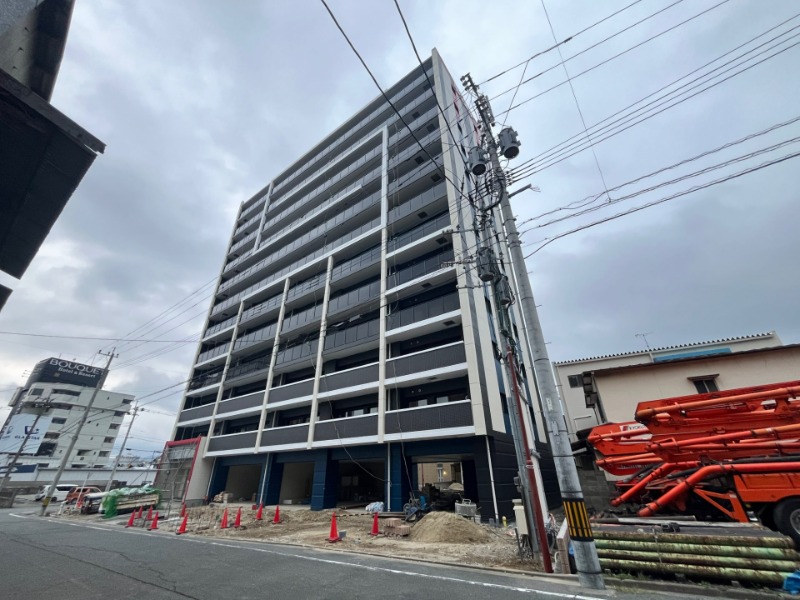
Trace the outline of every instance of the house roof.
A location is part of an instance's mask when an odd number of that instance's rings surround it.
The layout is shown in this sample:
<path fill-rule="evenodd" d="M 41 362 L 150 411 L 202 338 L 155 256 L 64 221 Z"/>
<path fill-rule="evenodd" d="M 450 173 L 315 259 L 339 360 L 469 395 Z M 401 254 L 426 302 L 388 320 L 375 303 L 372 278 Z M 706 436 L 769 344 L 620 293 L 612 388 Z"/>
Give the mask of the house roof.
<path fill-rule="evenodd" d="M 643 363 L 598 369 L 593 369 L 591 372 L 595 375 L 603 375 L 628 371 L 657 368 L 678 363 L 682 363 L 700 361 L 735 359 L 744 356 L 769 352 L 776 352 L 788 350 L 792 350 L 800 348 L 800 343 L 745 350 L 732 353 L 700 356 L 678 357 L 672 359 L 649 363 Z"/>
<path fill-rule="evenodd" d="M 662 351 L 675 350 L 734 342 L 762 339 L 770 338 L 776 335 L 776 331 L 770 331 L 755 334 L 725 338 L 675 345 L 658 347 L 645 350 L 639 350 L 613 354 L 601 355 L 591 357 L 553 362 L 555 366 L 588 362 L 606 359 L 642 355 L 648 355 Z"/>

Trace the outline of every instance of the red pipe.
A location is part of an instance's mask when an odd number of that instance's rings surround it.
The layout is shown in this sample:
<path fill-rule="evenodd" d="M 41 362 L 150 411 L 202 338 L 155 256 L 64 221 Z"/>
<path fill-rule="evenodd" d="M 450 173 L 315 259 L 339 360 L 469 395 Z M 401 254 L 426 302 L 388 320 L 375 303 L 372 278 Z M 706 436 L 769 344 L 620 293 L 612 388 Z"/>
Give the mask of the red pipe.
<path fill-rule="evenodd" d="M 676 501 L 680 497 L 687 493 L 699 483 L 713 475 L 728 473 L 737 474 L 753 474 L 783 472 L 789 471 L 794 472 L 800 472 L 800 462 L 788 462 L 784 463 L 757 463 L 714 465 L 703 467 L 682 481 L 662 495 L 659 499 L 648 504 L 638 512 L 639 516 L 645 517 L 652 516 L 660 510 Z"/>
<path fill-rule="evenodd" d="M 785 433 L 800 432 L 800 422 L 795 424 L 757 429 L 748 430 L 744 430 L 723 434 L 678 440 L 666 440 L 659 442 L 652 442 L 647 445 L 648 450 L 657 453 L 660 451 L 668 449 L 677 449 L 704 443 L 715 443 L 727 441 L 745 440 L 749 438 L 758 438 L 767 436 L 780 439 L 780 434 Z"/>
<path fill-rule="evenodd" d="M 663 476 L 669 473 L 677 470 L 695 467 L 699 465 L 699 461 L 684 461 L 686 462 L 665 463 L 655 469 L 648 474 L 641 480 L 618 497 L 611 499 L 610 504 L 613 506 L 618 506 L 629 501 L 633 498 L 639 496 L 641 491 L 645 489 L 650 482 Z"/>
<path fill-rule="evenodd" d="M 686 410 L 736 402 L 763 399 L 774 399 L 778 398 L 785 399 L 800 396 L 800 386 L 792 386 L 790 387 L 780 387 L 764 391 L 730 396 L 723 396 L 710 399 L 684 403 L 676 402 L 675 404 L 658 407 L 639 410 L 635 413 L 635 419 L 640 422 L 660 414 L 686 411 Z"/>

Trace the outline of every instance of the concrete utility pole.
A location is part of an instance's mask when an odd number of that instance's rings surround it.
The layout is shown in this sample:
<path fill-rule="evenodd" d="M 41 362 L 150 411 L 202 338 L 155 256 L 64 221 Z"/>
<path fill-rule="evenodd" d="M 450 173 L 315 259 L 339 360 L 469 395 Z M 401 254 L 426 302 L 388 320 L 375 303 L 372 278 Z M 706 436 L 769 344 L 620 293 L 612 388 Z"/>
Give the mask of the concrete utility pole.
<path fill-rule="evenodd" d="M 114 349 L 108 353 L 99 353 L 108 356 L 108 359 L 103 373 L 94 390 L 76 430 L 71 439 L 62 459 L 57 472 L 49 487 L 46 497 L 42 500 L 42 504 L 40 512 L 40 516 L 44 516 L 61 477 L 83 427 L 88 419 L 89 413 L 94 403 L 96 396 L 104 384 L 108 373 L 111 362 L 115 358 Z"/>
<path fill-rule="evenodd" d="M 574 550 L 580 585 L 592 589 L 605 589 L 601 568 L 569 439 L 564 415 L 546 346 L 511 206 L 503 172 L 498 155 L 498 144 L 490 130 L 494 122 L 488 98 L 481 93 L 468 74 L 462 80 L 466 88 L 475 93 L 478 99 L 476 104 L 484 121 L 486 143 L 493 173 L 502 180 L 498 204 L 501 211 L 512 267 L 517 283 L 521 307 L 529 342 L 536 384 L 541 398 L 543 414 L 552 449 L 559 485 Z M 518 144 L 514 130 L 500 131 L 501 142 L 512 145 Z"/>
<path fill-rule="evenodd" d="M 132 413 L 132 417 L 127 429 L 120 449 L 115 459 L 111 474 L 105 487 L 104 492 L 108 492 L 110 488 L 119 465 L 123 450 L 124 450 L 136 416 L 141 409 L 134 407 L 131 412 Z"/>
<path fill-rule="evenodd" d="M 28 430 L 21 445 L 14 455 L 12 460 L 7 466 L 7 471 L 0 483 L 0 490 L 1 492 L 11 478 L 11 474 L 31 436 L 36 431 L 36 427 L 41 416 L 50 409 L 50 397 L 42 400 L 32 403 L 34 408 L 40 409 L 32 425 Z M 18 400 L 21 406 L 22 400 Z"/>

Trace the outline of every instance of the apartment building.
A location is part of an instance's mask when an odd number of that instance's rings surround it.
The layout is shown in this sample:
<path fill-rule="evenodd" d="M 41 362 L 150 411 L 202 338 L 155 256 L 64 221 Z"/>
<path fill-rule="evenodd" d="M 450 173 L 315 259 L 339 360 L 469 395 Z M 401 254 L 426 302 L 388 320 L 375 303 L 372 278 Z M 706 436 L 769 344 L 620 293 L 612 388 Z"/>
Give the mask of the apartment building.
<path fill-rule="evenodd" d="M 24 386 L 17 389 L 9 403 L 13 408 L 4 426 L 0 451 L 7 458 L 18 450 L 25 438 L 26 428 L 36 426 L 18 461 L 18 465 L 34 465 L 38 469 L 52 469 L 58 467 L 98 385 L 102 380 L 104 369 L 53 357 L 37 363 Z M 135 396 L 99 389 L 86 422 L 66 464 L 68 469 L 103 468 L 110 464 L 113 448 L 124 417 L 128 412 Z M 9 427 L 17 430 L 9 433 Z"/>
<path fill-rule="evenodd" d="M 395 109 L 379 96 L 240 206 L 171 443 L 198 439 L 199 454 L 181 472 L 203 472 L 208 481 L 177 485 L 180 490 L 203 490 L 182 498 L 193 503 L 225 491 L 249 501 L 309 504 L 312 509 L 379 500 L 398 511 L 432 468 L 450 471 L 441 481 L 463 483 L 465 495 L 480 505 L 483 517 L 512 516 L 511 500 L 519 495 L 513 480 L 518 467 L 509 427 L 505 374 L 500 363 L 489 288 L 479 280 L 470 259 L 477 247 L 472 228 L 477 213 L 469 201 L 476 185 L 464 168 L 468 150 L 477 143 L 480 130 L 436 50 L 428 60 L 386 91 Z M 523 378 L 530 438 L 545 453 L 533 383 Z M 545 460 L 543 489 L 554 500 L 557 495 L 554 474 Z M 522 370 L 530 363 L 523 351 Z"/>

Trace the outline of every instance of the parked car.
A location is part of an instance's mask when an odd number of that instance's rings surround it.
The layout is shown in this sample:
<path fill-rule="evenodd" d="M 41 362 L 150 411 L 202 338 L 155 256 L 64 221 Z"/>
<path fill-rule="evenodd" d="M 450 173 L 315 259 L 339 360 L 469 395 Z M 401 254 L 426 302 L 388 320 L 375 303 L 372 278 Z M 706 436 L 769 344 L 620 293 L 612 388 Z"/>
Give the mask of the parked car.
<path fill-rule="evenodd" d="M 103 497 L 107 496 L 105 492 L 100 492 L 96 493 L 88 493 L 84 495 L 83 502 L 80 510 L 82 514 L 92 514 L 100 512 L 100 513 L 104 512 L 102 508 Z"/>
<path fill-rule="evenodd" d="M 99 493 L 102 491 L 98 488 L 93 486 L 88 486 L 86 487 L 73 487 L 66 496 L 64 501 L 68 504 L 75 503 L 83 499 L 85 495 L 93 493 Z"/>
<path fill-rule="evenodd" d="M 55 493 L 53 493 L 52 502 L 57 502 L 64 499 L 67 495 L 75 486 L 72 484 L 57 484 Z M 49 492 L 51 487 L 49 484 L 41 488 L 35 497 L 35 501 L 42 501 Z"/>

